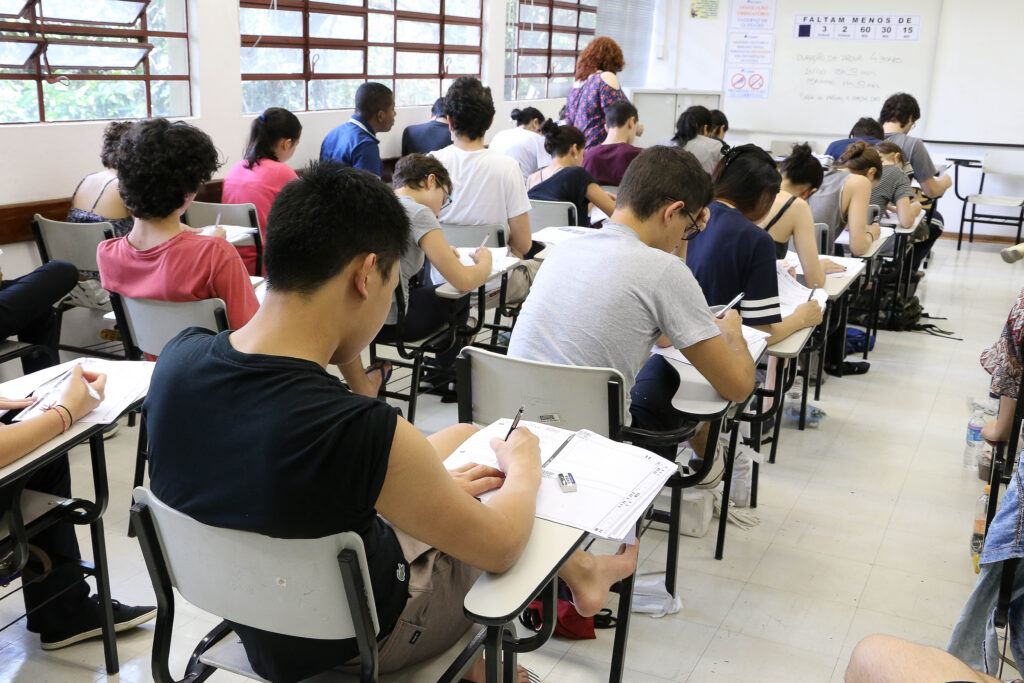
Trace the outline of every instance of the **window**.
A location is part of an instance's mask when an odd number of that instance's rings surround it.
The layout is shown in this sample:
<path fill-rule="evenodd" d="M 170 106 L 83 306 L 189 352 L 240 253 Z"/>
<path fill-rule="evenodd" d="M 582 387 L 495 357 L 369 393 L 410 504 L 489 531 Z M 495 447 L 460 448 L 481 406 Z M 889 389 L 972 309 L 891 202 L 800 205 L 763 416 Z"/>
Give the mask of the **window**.
<path fill-rule="evenodd" d="M 47 122 L 191 115 L 189 72 L 187 0 L 0 0 L 0 113 L 0 123 Z"/>
<path fill-rule="evenodd" d="M 394 90 L 397 106 L 431 105 L 454 78 L 481 74 L 482 0 L 275 0 L 240 0 L 243 112 L 258 112 L 275 105 L 295 111 L 352 108 L 356 88 L 367 80 L 384 83 Z"/>
<path fill-rule="evenodd" d="M 597 21 L 597 0 L 584 0 L 580 3 L 557 0 L 511 0 L 506 4 L 505 97 L 509 100 L 518 100 L 563 97 L 567 95 L 573 82 L 577 54 L 594 38 Z"/>

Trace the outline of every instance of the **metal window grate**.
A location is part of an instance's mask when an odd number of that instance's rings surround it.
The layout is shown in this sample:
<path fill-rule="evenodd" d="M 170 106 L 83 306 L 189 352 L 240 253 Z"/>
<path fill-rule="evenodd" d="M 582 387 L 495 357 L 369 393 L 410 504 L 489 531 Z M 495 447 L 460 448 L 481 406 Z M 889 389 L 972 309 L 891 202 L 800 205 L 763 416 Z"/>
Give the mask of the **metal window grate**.
<path fill-rule="evenodd" d="M 509 0 L 506 11 L 505 88 L 506 99 L 515 100 L 539 99 L 549 97 L 562 97 L 567 95 L 574 78 L 576 55 L 594 38 L 597 22 L 597 0 L 574 2 L 558 0 Z"/>

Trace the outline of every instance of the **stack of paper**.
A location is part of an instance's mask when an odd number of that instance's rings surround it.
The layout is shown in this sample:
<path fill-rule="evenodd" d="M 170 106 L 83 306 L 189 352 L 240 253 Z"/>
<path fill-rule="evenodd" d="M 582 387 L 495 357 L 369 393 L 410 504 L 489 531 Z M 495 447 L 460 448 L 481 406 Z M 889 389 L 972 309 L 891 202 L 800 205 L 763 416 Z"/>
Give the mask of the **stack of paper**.
<path fill-rule="evenodd" d="M 567 226 L 563 227 L 548 227 L 533 233 L 532 237 L 536 241 L 546 244 L 552 245 L 556 245 L 568 240 L 594 233 L 594 228 Z"/>
<path fill-rule="evenodd" d="M 629 542 L 633 542 L 636 523 L 677 468 L 674 463 L 641 448 L 612 441 L 587 430 L 574 432 L 534 422 L 521 421 L 518 426 L 527 428 L 540 439 L 542 478 L 537 500 L 536 517 L 584 530 L 601 538 Z M 446 468 L 453 469 L 470 462 L 495 467 L 499 466 L 489 442 L 493 437 L 504 438 L 512 421 L 501 419 L 476 433 L 459 447 L 444 463 Z M 558 482 L 558 474 L 571 474 L 577 485 L 576 492 L 563 492 Z M 485 501 L 496 492 L 492 491 L 480 497 Z"/>
<path fill-rule="evenodd" d="M 754 328 L 743 325 L 741 328 L 744 339 L 746 341 L 751 357 L 755 360 L 759 358 L 767 347 L 766 341 L 770 334 Z M 652 347 L 652 352 L 687 364 L 692 366 L 693 364 L 677 349 L 671 346 L 667 347 L 660 347 L 656 345 Z"/>
<path fill-rule="evenodd" d="M 823 311 L 827 305 L 828 297 L 827 292 L 822 288 L 815 288 L 812 296 L 812 289 L 800 284 L 795 278 L 790 275 L 782 263 L 778 263 L 777 274 L 781 313 L 783 317 L 793 314 L 798 306 L 812 299 L 817 302 Z"/>
<path fill-rule="evenodd" d="M 837 264 L 845 267 L 848 272 L 851 268 L 855 269 L 859 267 L 861 259 L 854 257 L 843 257 L 829 256 L 828 259 Z M 804 271 L 796 252 L 788 251 L 785 261 L 788 265 L 795 267 L 795 272 L 799 275 L 803 275 Z M 826 278 L 839 278 L 844 277 L 849 273 L 845 272 L 830 273 L 826 274 Z"/>
<path fill-rule="evenodd" d="M 34 397 L 38 399 L 34 405 L 22 410 L 13 421 L 21 421 L 41 414 L 44 407 L 58 403 L 71 379 L 69 372 L 76 365 L 82 365 L 84 370 L 107 374 L 107 379 L 104 391 L 104 399 L 98 407 L 82 418 L 79 422 L 106 424 L 114 422 L 128 406 L 146 395 L 155 363 L 147 361 L 115 361 L 92 358 L 74 360 L 0 384 L 0 396 L 11 398 Z"/>
<path fill-rule="evenodd" d="M 218 227 L 222 228 L 226 233 L 225 238 L 230 244 L 245 245 L 249 245 L 254 244 L 255 235 L 259 229 L 245 226 L 226 225 L 222 224 L 218 226 L 212 225 L 206 226 L 202 229 L 200 234 L 207 235 L 212 235 Z"/>

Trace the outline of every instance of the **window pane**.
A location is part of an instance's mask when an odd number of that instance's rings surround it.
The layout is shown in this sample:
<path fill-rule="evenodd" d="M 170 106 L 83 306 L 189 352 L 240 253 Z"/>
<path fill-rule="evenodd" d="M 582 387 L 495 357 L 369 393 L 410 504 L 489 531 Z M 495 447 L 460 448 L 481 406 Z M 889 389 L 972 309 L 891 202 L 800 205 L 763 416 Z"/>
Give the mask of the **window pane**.
<path fill-rule="evenodd" d="M 241 34 L 246 35 L 302 36 L 303 32 L 301 12 L 240 8 L 239 13 Z"/>
<path fill-rule="evenodd" d="M 32 54 L 39 48 L 39 43 L 15 41 L 0 35 L 0 64 L 17 65 L 24 65 Z"/>
<path fill-rule="evenodd" d="M 375 43 L 394 43 L 394 20 L 393 15 L 370 13 L 368 16 L 368 41 Z"/>
<path fill-rule="evenodd" d="M 369 9 L 378 9 L 383 10 L 392 11 L 394 7 L 394 3 L 393 0 L 369 0 L 368 5 Z"/>
<path fill-rule="evenodd" d="M 142 118 L 146 116 L 145 81 L 69 81 L 66 85 L 60 83 L 52 85 L 43 81 L 43 92 L 46 118 L 48 121 L 120 118 Z"/>
<path fill-rule="evenodd" d="M 450 45 L 455 45 L 476 46 L 480 45 L 480 27 L 475 26 L 463 25 L 445 24 L 445 44 Z"/>
<path fill-rule="evenodd" d="M 515 78 L 504 78 L 504 96 L 506 101 L 517 100 L 515 92 Z"/>
<path fill-rule="evenodd" d="M 518 60 L 518 72 L 521 74 L 547 73 L 547 58 L 542 56 L 520 56 Z"/>
<path fill-rule="evenodd" d="M 567 33 L 556 33 L 558 32 L 552 34 L 552 41 L 551 48 L 554 50 L 574 50 L 576 42 L 576 35 Z"/>
<path fill-rule="evenodd" d="M 440 25 L 436 23 L 432 23 L 402 20 L 397 20 L 397 37 L 395 42 L 402 43 L 415 43 L 438 44 L 440 41 Z"/>
<path fill-rule="evenodd" d="M 108 47 L 100 45 L 74 45 L 50 43 L 46 49 L 47 60 L 52 68 L 124 68 L 129 69 L 134 68 L 146 53 L 146 48 L 136 47 Z M 118 45 L 130 45 L 127 43 L 118 43 Z"/>
<path fill-rule="evenodd" d="M 575 71 L 575 57 L 557 56 L 552 57 L 552 73 L 570 73 Z"/>
<path fill-rule="evenodd" d="M 271 81 L 242 81 L 243 107 L 243 113 L 259 113 L 272 106 L 280 107 L 294 111 L 300 111 L 306 109 L 305 94 L 305 83 L 300 80 L 275 80 Z"/>
<path fill-rule="evenodd" d="M 314 73 L 323 74 L 345 73 L 358 74 L 363 73 L 363 51 L 356 50 L 312 49 L 310 53 L 310 62 Z"/>
<path fill-rule="evenodd" d="M 548 24 L 549 8 L 545 6 L 540 6 L 528 4 L 520 4 L 519 23 L 539 23 Z"/>
<path fill-rule="evenodd" d="M 397 79 L 396 84 L 396 105 L 401 106 L 426 105 L 432 104 L 437 98 L 440 92 L 439 79 Z"/>
<path fill-rule="evenodd" d="M 592 12 L 587 12 L 580 12 L 579 25 L 582 28 L 596 28 L 596 13 Z"/>
<path fill-rule="evenodd" d="M 548 44 L 548 33 L 544 31 L 533 31 L 521 30 L 519 33 L 519 46 L 522 48 L 547 48 Z"/>
<path fill-rule="evenodd" d="M 187 38 L 169 38 L 155 37 L 149 40 L 155 46 L 148 56 L 151 75 L 188 75 L 188 51 Z"/>
<path fill-rule="evenodd" d="M 12 14 L 19 13 L 24 8 L 26 3 L 25 0 L 0 0 L 0 13 L 9 14 L 14 15 Z"/>
<path fill-rule="evenodd" d="M 98 18 L 110 23 L 130 25 L 134 23 L 144 6 L 142 2 L 130 2 L 103 0 L 46 0 L 41 5 L 42 11 L 40 16 L 53 20 L 70 21 L 94 21 Z"/>
<path fill-rule="evenodd" d="M 463 17 L 481 18 L 481 9 L 480 0 L 446 0 L 445 5 L 445 11 L 447 15 Z"/>
<path fill-rule="evenodd" d="M 356 90 L 364 81 L 360 79 L 346 79 L 344 80 L 315 80 L 310 82 L 309 91 L 309 110 L 316 110 L 353 108 Z"/>
<path fill-rule="evenodd" d="M 4 103 L 0 110 L 0 123 L 35 122 L 39 121 L 36 85 L 34 81 L 0 80 L 0 100 Z"/>
<path fill-rule="evenodd" d="M 580 34 L 578 38 L 577 46 L 580 51 L 596 37 L 593 35 L 584 35 Z"/>
<path fill-rule="evenodd" d="M 445 94 L 455 80 L 450 78 L 446 78 L 441 81 L 441 97 Z"/>
<path fill-rule="evenodd" d="M 468 54 L 449 53 L 444 55 L 445 64 L 447 73 L 458 74 L 474 74 L 478 75 L 480 71 L 480 55 Z"/>
<path fill-rule="evenodd" d="M 329 4 L 360 7 L 364 6 L 363 0 L 319 0 L 317 1 Z"/>
<path fill-rule="evenodd" d="M 571 88 L 573 79 L 570 77 L 549 78 L 548 94 L 546 95 L 551 98 L 567 96 Z"/>
<path fill-rule="evenodd" d="M 190 115 L 190 104 L 189 83 L 185 81 L 152 81 L 151 86 L 151 93 L 153 116 L 174 117 L 181 117 Z"/>
<path fill-rule="evenodd" d="M 397 0 L 397 5 L 396 9 L 399 11 L 414 12 L 432 14 L 438 14 L 440 11 L 440 0 Z"/>
<path fill-rule="evenodd" d="M 342 15 L 333 15 L 314 13 L 309 14 L 309 29 L 311 37 L 320 38 L 328 38 L 354 40 L 363 40 L 363 18 L 358 16 Z"/>
<path fill-rule="evenodd" d="M 303 53 L 301 48 L 277 48 L 251 47 L 241 49 L 241 72 L 245 74 L 301 74 L 303 70 Z"/>
<path fill-rule="evenodd" d="M 372 46 L 368 48 L 368 69 L 367 73 L 371 75 L 393 75 L 394 52 L 394 48 Z"/>
<path fill-rule="evenodd" d="M 599 1 L 595 0 L 580 0 L 580 4 L 583 5 L 588 6 L 597 7 Z"/>
<path fill-rule="evenodd" d="M 557 8 L 554 11 L 553 19 L 552 23 L 557 25 L 575 27 L 577 23 L 577 12 L 573 10 Z"/>
<path fill-rule="evenodd" d="M 546 82 L 546 78 L 541 77 L 537 78 L 522 78 L 518 79 L 518 84 L 517 99 L 537 99 L 545 97 Z"/>
<path fill-rule="evenodd" d="M 396 72 L 399 74 L 418 74 L 425 73 L 434 74 L 438 73 L 439 68 L 439 64 L 437 55 L 412 52 L 398 52 L 396 56 Z"/>
<path fill-rule="evenodd" d="M 151 0 L 147 8 L 147 25 L 150 30 L 159 31 L 165 31 L 184 32 L 186 29 L 185 0 Z"/>

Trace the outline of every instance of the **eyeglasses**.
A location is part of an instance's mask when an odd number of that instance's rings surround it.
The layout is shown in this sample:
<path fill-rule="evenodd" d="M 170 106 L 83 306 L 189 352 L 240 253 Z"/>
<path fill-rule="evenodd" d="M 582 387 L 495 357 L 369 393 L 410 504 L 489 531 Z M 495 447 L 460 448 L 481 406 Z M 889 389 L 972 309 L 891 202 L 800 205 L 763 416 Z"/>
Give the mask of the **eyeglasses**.
<path fill-rule="evenodd" d="M 445 199 L 442 203 L 440 207 L 442 211 L 453 203 L 453 199 L 450 193 L 442 188 L 445 194 Z"/>
<path fill-rule="evenodd" d="M 687 241 L 692 239 L 698 235 L 701 231 L 701 229 L 691 214 L 685 213 L 690 220 L 691 226 L 685 230 L 681 240 Z"/>

